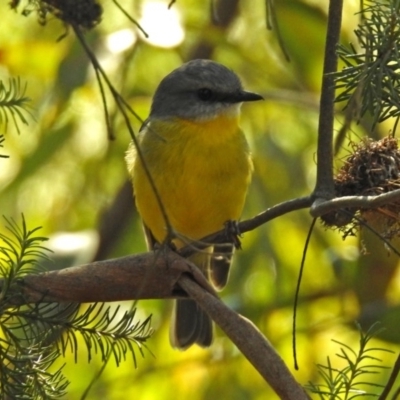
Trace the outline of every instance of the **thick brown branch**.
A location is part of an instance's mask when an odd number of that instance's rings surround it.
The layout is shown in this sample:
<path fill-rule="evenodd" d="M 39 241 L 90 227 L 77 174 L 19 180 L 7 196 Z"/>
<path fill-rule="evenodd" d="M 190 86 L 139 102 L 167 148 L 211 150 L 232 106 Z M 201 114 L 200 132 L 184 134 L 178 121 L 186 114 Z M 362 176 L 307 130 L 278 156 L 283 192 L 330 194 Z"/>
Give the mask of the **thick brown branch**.
<path fill-rule="evenodd" d="M 185 295 L 176 284 L 182 274 L 189 273 L 203 286 L 213 294 L 213 290 L 204 277 L 195 267 L 175 253 L 167 249 L 162 249 L 159 253 L 151 252 L 98 262 L 35 275 L 29 275 L 19 280 L 17 285 L 11 288 L 12 297 L 7 300 L 12 304 L 21 304 L 41 302 L 102 302 L 138 299 L 149 299 L 181 297 Z M 0 292 L 5 282 L 0 280 Z"/>
<path fill-rule="evenodd" d="M 221 328 L 256 369 L 282 399 L 293 400 L 309 400 L 310 399 L 301 386 L 296 381 L 280 357 L 275 351 L 273 347 L 252 322 L 232 310 L 219 300 L 203 289 L 195 282 L 183 274 L 179 280 L 179 284 L 210 316 Z"/>

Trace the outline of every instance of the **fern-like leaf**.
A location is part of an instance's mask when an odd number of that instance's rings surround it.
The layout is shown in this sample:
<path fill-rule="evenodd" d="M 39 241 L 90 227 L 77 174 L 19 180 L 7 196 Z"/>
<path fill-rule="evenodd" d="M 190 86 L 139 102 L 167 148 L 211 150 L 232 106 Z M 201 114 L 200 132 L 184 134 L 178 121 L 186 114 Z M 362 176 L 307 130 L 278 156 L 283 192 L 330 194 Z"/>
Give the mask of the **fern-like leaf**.
<path fill-rule="evenodd" d="M 315 384 L 311 382 L 305 387 L 312 393 L 317 394 L 321 400 L 352 400 L 361 397 L 367 397 L 371 398 L 380 396 L 372 390 L 377 389 L 382 390 L 383 386 L 372 382 L 367 377 L 381 373 L 383 370 L 388 368 L 379 364 L 381 360 L 371 354 L 380 351 L 392 352 L 382 348 L 369 347 L 369 341 L 383 329 L 378 324 L 374 324 L 366 333 L 363 333 L 360 326 L 358 326 L 360 333 L 359 349 L 356 351 L 349 346 L 336 340 L 332 340 L 340 346 L 340 351 L 336 356 L 345 361 L 346 366 L 341 369 L 337 369 L 332 366 L 331 359 L 327 357 L 327 365 L 317 365 L 318 372 L 323 382 L 322 384 Z"/>
<path fill-rule="evenodd" d="M 56 398 L 64 395 L 68 383 L 62 374 L 62 368 L 53 373 L 49 373 L 49 367 L 61 356 L 65 356 L 67 352 L 72 352 L 76 360 L 78 353 L 78 344 L 82 346 L 82 338 L 90 361 L 95 354 L 99 354 L 104 364 L 113 356 L 117 365 L 131 355 L 135 366 L 137 365 L 136 351 L 143 356 L 147 339 L 153 334 L 150 325 L 151 316 L 142 322 L 135 322 L 135 310 L 121 311 L 121 308 L 104 304 L 81 305 L 76 303 L 63 304 L 55 303 L 41 303 L 16 306 L 14 296 L 18 295 L 18 281 L 28 274 L 41 272 L 40 260 L 46 257 L 46 248 L 41 244 L 47 239 L 37 234 L 38 229 L 28 230 L 24 217 L 19 225 L 13 220 L 7 220 L 8 235 L 0 233 L 0 278 L 2 278 L 0 296 L 0 391 L 11 398 L 42 399 Z"/>
<path fill-rule="evenodd" d="M 7 85 L 2 81 L 0 81 L 0 125 L 4 125 L 6 131 L 11 118 L 17 131 L 20 132 L 18 122 L 19 121 L 27 126 L 28 122 L 23 113 L 31 114 L 28 107 L 28 103 L 30 102 L 30 98 L 26 96 L 26 91 L 27 85 L 22 85 L 19 77 L 17 78 L 10 78 Z"/>
<path fill-rule="evenodd" d="M 400 56 L 400 2 L 396 0 L 366 0 L 364 3 L 365 7 L 361 12 L 362 20 L 355 32 L 361 52 L 352 45 L 348 46 L 338 45 L 338 55 L 345 64 L 345 68 L 335 74 L 336 88 L 341 90 L 335 101 L 340 102 L 345 102 L 345 107 L 354 107 L 352 113 L 358 121 L 367 111 L 372 117 L 373 125 L 392 117 L 400 118 L 400 74 L 398 73 Z"/>
<path fill-rule="evenodd" d="M 0 233 L 0 275 L 2 282 L 0 297 L 0 391 L 4 398 L 20 399 L 49 399 L 63 396 L 68 383 L 62 374 L 60 369 L 50 374 L 48 369 L 60 355 L 57 348 L 46 346 L 43 342 L 43 337 L 31 335 L 32 330 L 24 316 L 26 306 L 16 307 L 10 302 L 17 280 L 27 274 L 41 271 L 40 260 L 46 256 L 46 250 L 41 244 L 46 238 L 36 235 L 38 229 L 28 230 L 24 217 L 20 226 L 13 220 L 6 220 L 9 235 Z"/>

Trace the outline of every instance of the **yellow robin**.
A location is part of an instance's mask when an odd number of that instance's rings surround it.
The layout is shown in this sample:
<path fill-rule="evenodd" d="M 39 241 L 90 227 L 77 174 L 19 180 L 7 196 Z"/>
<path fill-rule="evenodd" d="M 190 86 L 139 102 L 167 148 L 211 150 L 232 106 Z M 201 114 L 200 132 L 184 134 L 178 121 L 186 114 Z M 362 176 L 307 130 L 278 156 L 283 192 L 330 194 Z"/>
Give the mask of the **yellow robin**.
<path fill-rule="evenodd" d="M 160 83 L 153 98 L 150 115 L 141 128 L 139 136 L 139 146 L 172 228 L 176 235 L 172 242 L 179 249 L 194 240 L 198 240 L 223 228 L 227 221 L 238 220 L 242 212 L 253 167 L 247 142 L 239 124 L 240 105 L 244 102 L 260 100 L 262 96 L 244 90 L 238 76 L 228 68 L 214 61 L 198 59 L 184 64 L 167 75 Z M 132 178 L 137 208 L 143 222 L 149 247 L 164 241 L 167 234 L 167 226 L 140 158 L 136 156 L 135 147 L 131 145 L 127 154 L 128 169 Z M 213 330 L 211 319 L 192 299 L 178 299 L 175 304 L 170 334 L 171 346 L 184 350 L 195 343 L 203 347 L 211 346 Z M 228 249 L 215 245 L 196 253 L 189 258 L 219 290 L 224 287 L 227 281 L 233 248 L 229 248 L 226 256 L 221 255 Z"/>

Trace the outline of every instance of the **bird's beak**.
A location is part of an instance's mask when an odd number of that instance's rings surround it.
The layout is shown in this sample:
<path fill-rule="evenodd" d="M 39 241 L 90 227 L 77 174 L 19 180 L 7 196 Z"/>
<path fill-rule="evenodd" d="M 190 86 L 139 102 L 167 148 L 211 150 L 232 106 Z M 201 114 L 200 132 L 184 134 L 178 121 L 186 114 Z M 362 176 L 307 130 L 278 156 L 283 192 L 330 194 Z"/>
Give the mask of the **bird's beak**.
<path fill-rule="evenodd" d="M 226 93 L 222 93 L 218 95 L 218 100 L 222 102 L 231 103 L 239 103 L 252 101 L 263 100 L 263 97 L 260 95 L 255 93 L 242 90 L 239 91 Z"/>
<path fill-rule="evenodd" d="M 240 96 L 238 96 L 240 100 L 239 101 L 241 102 L 256 101 L 265 99 L 260 95 L 252 92 L 244 91 L 242 91 L 237 94 Z"/>

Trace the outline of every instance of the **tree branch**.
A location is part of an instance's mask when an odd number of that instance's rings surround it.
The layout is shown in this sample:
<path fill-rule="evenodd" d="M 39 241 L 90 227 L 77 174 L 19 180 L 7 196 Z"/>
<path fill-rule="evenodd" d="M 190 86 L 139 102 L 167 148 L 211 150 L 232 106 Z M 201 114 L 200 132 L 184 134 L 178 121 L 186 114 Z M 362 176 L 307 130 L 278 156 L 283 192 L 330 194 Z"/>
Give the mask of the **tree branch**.
<path fill-rule="evenodd" d="M 11 287 L 8 293 L 7 302 L 14 305 L 43 302 L 103 302 L 139 299 L 160 299 L 182 297 L 186 297 L 185 293 L 177 286 L 177 282 L 182 274 L 191 274 L 197 282 L 211 292 L 215 294 L 214 290 L 197 267 L 167 248 L 163 248 L 156 252 L 145 253 L 109 260 L 94 262 L 89 264 L 33 275 L 29 275 L 17 280 L 17 284 Z M 4 280 L 0 280 L 0 293 L 3 289 Z"/>
<path fill-rule="evenodd" d="M 317 217 L 325 214 L 329 212 L 345 208 L 366 209 L 376 208 L 387 204 L 395 202 L 400 200 L 400 189 L 398 189 L 393 191 L 379 195 L 373 196 L 347 196 L 339 197 L 326 201 L 320 199 L 316 200 L 310 209 L 310 212 L 313 217 Z"/>
<path fill-rule="evenodd" d="M 334 108 L 335 90 L 333 73 L 337 70 L 338 55 L 336 51 L 340 36 L 341 22 L 343 4 L 343 0 L 330 0 L 326 41 L 320 106 L 318 136 L 317 161 L 317 179 L 314 193 L 317 198 L 329 199 L 334 197 L 333 164 L 333 136 Z"/>
<path fill-rule="evenodd" d="M 179 280 L 179 284 L 210 316 L 220 327 L 262 376 L 282 399 L 310 400 L 310 398 L 303 389 L 296 381 L 280 357 L 269 342 L 251 321 L 233 311 L 217 298 L 213 296 L 202 288 L 187 276 L 182 275 Z"/>
<path fill-rule="evenodd" d="M 287 213 L 301 209 L 310 207 L 313 203 L 313 199 L 311 196 L 307 196 L 286 201 L 278 204 L 264 211 L 252 218 L 238 223 L 238 231 L 242 234 L 251 231 L 269 221 Z M 227 235 L 227 230 L 221 230 L 198 241 L 194 242 L 180 250 L 180 254 L 185 258 L 192 254 L 200 249 L 203 249 L 213 244 L 230 242 L 230 238 Z"/>
<path fill-rule="evenodd" d="M 349 196 L 337 197 L 330 200 L 325 200 L 321 198 L 314 199 L 313 195 L 292 199 L 278 204 L 262 212 L 254 217 L 238 223 L 238 232 L 245 233 L 253 230 L 273 219 L 288 213 L 294 211 L 310 207 L 310 215 L 315 218 L 333 211 L 347 208 L 360 209 L 373 209 L 393 202 L 400 201 L 400 189 L 398 189 L 387 193 L 373 196 Z M 204 238 L 199 241 L 192 242 L 179 251 L 179 254 L 185 258 L 197 251 L 205 248 L 213 244 L 231 243 L 231 238 L 228 237 L 226 230 L 221 230 Z"/>

